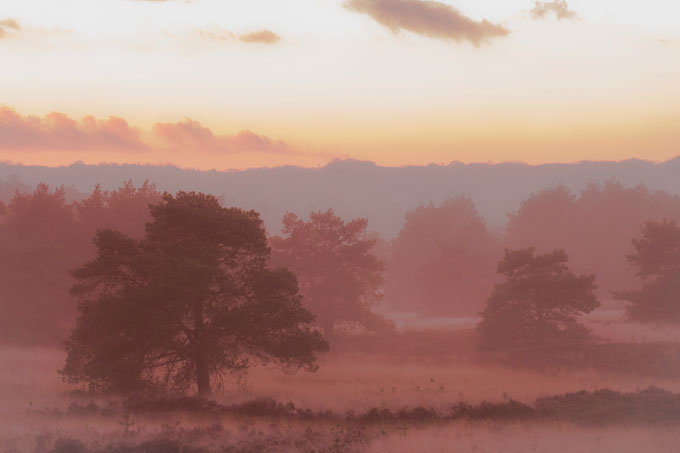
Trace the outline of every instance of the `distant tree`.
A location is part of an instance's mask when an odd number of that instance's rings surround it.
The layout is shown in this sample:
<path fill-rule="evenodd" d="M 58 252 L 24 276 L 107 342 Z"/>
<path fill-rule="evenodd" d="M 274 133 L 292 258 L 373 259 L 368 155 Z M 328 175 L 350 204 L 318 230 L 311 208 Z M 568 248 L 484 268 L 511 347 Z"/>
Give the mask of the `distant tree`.
<path fill-rule="evenodd" d="M 359 218 L 346 223 L 332 211 L 323 212 L 312 212 L 308 221 L 301 220 L 295 214 L 287 213 L 283 218 L 283 236 L 271 237 L 273 261 L 277 264 L 286 266 L 297 275 L 306 306 L 314 313 L 327 338 L 331 338 L 335 330 L 341 326 L 356 325 L 373 330 L 389 327 L 385 319 L 369 310 L 381 300 L 384 265 L 373 253 L 375 240 L 366 237 L 367 219 Z"/>
<path fill-rule="evenodd" d="M 486 349 L 524 351 L 546 349 L 552 350 L 581 344 L 588 339 L 589 330 L 578 322 L 577 316 L 590 312 L 600 305 L 595 294 L 594 275 L 577 276 L 569 269 L 567 256 L 562 249 L 543 254 L 535 254 L 533 248 L 512 251 L 506 250 L 503 258 L 498 265 L 498 272 L 505 277 L 505 281 L 497 284 L 488 300 L 478 325 L 483 345 Z"/>
<path fill-rule="evenodd" d="M 615 293 L 617 299 L 629 302 L 628 311 L 630 317 L 635 320 L 643 322 L 672 323 L 680 323 L 680 228 L 674 220 L 664 220 L 660 222 L 647 222 L 642 228 L 642 237 L 631 240 L 635 249 L 635 253 L 628 256 L 629 263 L 637 269 L 637 276 L 643 280 L 643 286 L 640 290 Z"/>
<path fill-rule="evenodd" d="M 534 246 L 541 250 L 554 250 L 558 245 L 571 252 L 574 240 L 574 229 L 579 228 L 581 221 L 580 210 L 577 197 L 564 185 L 558 185 L 534 193 L 522 202 L 517 211 L 509 214 L 505 235 L 505 244 L 512 249 L 516 249 Z"/>
<path fill-rule="evenodd" d="M 84 252 L 79 234 L 77 221 L 72 206 L 66 201 L 64 188 L 51 189 L 45 184 L 38 184 L 33 191 L 24 193 L 17 191 L 5 208 L 5 212 L 0 218 L 0 343 L 31 345 L 55 345 L 63 341 L 74 318 L 75 306 L 68 297 L 69 277 L 68 271 L 82 259 Z"/>
<path fill-rule="evenodd" d="M 89 197 L 75 203 L 76 212 L 83 229 L 89 239 L 96 230 L 105 228 L 117 230 L 134 237 L 142 237 L 144 233 L 144 225 L 151 220 L 149 205 L 158 203 L 161 199 L 161 195 L 156 189 L 155 185 L 146 181 L 139 187 L 134 186 L 132 180 L 128 180 L 116 190 L 104 191 L 98 183 Z"/>
<path fill-rule="evenodd" d="M 20 180 L 14 175 L 5 180 L 0 179 L 0 201 L 8 201 L 17 193 L 27 193 L 31 192 L 31 187 Z"/>
<path fill-rule="evenodd" d="M 68 295 L 68 289 L 72 284 L 71 269 L 94 257 L 96 251 L 91 240 L 98 228 L 113 228 L 136 237 L 144 236 L 144 223 L 150 220 L 149 204 L 159 202 L 160 195 L 152 184 L 146 183 L 136 188 L 130 180 L 114 191 L 104 191 L 97 185 L 89 197 L 77 202 L 69 202 L 73 189 L 61 187 L 53 189 L 41 182 L 32 190 L 27 186 L 10 180 L 3 188 L 13 187 L 14 194 L 0 211 L 0 305 L 0 343 L 56 346 L 63 343 L 77 315 L 75 301 Z M 0 181 L 0 193 L 4 185 Z"/>
<path fill-rule="evenodd" d="M 87 383 L 90 389 L 101 391 L 126 391 L 155 387 L 184 390 L 195 384 L 200 395 L 210 394 L 212 381 L 219 380 L 222 373 L 246 369 L 252 360 L 277 362 L 290 367 L 314 370 L 318 353 L 328 348 L 320 333 L 309 327 L 314 316 L 302 306 L 295 275 L 285 269 L 270 269 L 266 266 L 269 250 L 262 223 L 257 212 L 221 207 L 216 198 L 202 194 L 180 192 L 175 196 L 166 194 L 160 203 L 151 207 L 152 218 L 142 239 L 134 239 L 113 230 L 100 230 L 96 236 L 97 258 L 72 272 L 77 281 L 71 292 L 79 299 L 79 316 L 75 327 L 66 343 L 67 359 L 61 374 L 71 383 Z"/>
<path fill-rule="evenodd" d="M 421 206 L 406 214 L 406 220 L 399 234 L 392 244 L 392 252 L 387 268 L 386 301 L 392 309 L 436 315 L 463 316 L 474 315 L 482 309 L 484 302 L 497 279 L 495 272 L 495 266 L 502 251 L 498 240 L 489 232 L 471 200 L 467 197 L 460 196 L 446 200 L 439 205 L 429 204 Z"/>
<path fill-rule="evenodd" d="M 638 234 L 640 225 L 647 221 L 659 221 L 664 218 L 680 218 L 680 197 L 660 191 L 651 191 L 643 186 L 628 187 L 616 181 L 610 180 L 602 184 L 591 184 L 577 194 L 562 186 L 555 186 L 532 195 L 524 201 L 516 212 L 510 215 L 505 237 L 505 244 L 508 248 L 517 249 L 533 246 L 540 251 L 548 251 L 558 248 L 563 248 L 570 258 L 570 266 L 575 272 L 585 274 L 596 273 L 598 281 L 598 295 L 608 297 L 611 291 L 623 288 L 635 278 L 634 271 L 626 262 L 626 256 L 630 251 L 630 238 Z"/>

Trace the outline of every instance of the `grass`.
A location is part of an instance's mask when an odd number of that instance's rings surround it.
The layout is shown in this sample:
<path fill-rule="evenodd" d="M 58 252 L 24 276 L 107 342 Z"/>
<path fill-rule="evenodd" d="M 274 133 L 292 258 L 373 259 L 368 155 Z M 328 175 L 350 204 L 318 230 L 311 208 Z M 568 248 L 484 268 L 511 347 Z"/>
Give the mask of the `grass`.
<path fill-rule="evenodd" d="M 451 360 L 440 363 L 411 356 L 406 364 L 382 357 L 348 353 L 323 360 L 317 373 L 284 374 L 279 369 L 255 368 L 244 378 L 227 382 L 212 404 L 192 399 L 154 401 L 75 397 L 55 372 L 65 360 L 62 352 L 43 349 L 2 349 L 0 353 L 0 453 L 33 452 L 181 452 L 243 451 L 364 452 L 458 451 L 467 452 L 498 451 L 618 451 L 676 451 L 680 440 L 679 379 L 603 373 L 592 371 L 540 373 L 519 369 L 477 365 L 464 360 Z M 651 386 L 671 391 L 647 390 Z"/>
<path fill-rule="evenodd" d="M 392 434 L 375 440 L 371 445 L 371 452 L 388 453 L 407 453 L 417 451 L 426 451 L 430 453 L 468 452 L 483 453 L 571 452 L 588 453 L 614 452 L 619 453 L 638 453 L 642 452 L 671 453 L 676 452 L 680 441 L 680 430 L 675 426 L 651 427 L 624 427 L 616 426 L 593 429 L 565 423 L 530 423 L 468 422 L 444 426 L 431 426 L 416 430 L 409 431 L 407 435 Z"/>

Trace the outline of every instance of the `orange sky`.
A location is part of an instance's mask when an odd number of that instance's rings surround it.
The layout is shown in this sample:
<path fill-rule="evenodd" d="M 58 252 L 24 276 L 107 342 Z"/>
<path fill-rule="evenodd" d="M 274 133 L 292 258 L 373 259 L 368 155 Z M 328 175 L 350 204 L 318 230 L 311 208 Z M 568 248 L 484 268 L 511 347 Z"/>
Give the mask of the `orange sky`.
<path fill-rule="evenodd" d="M 542 2 L 511 0 L 424 2 L 420 0 L 252 0 L 248 2 L 207 0 L 181 1 L 73 0 L 57 3 L 47 0 L 27 0 L 0 4 L 0 62 L 0 161 L 49 165 L 108 162 L 170 163 L 185 167 L 226 169 L 290 164 L 313 166 L 344 157 L 369 160 L 385 165 L 418 165 L 431 163 L 521 161 L 533 163 L 638 158 L 660 161 L 680 154 L 680 32 L 675 23 L 680 6 L 666 1 L 629 2 L 619 0 Z"/>

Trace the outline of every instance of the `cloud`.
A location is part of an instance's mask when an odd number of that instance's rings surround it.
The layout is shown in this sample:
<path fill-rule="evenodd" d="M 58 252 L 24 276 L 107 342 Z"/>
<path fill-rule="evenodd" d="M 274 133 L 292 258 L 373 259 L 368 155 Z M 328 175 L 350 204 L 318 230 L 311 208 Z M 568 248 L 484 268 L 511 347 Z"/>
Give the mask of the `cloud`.
<path fill-rule="evenodd" d="M 224 41 L 236 39 L 236 35 L 233 33 L 220 27 L 214 27 L 210 30 L 198 30 L 198 32 L 202 38 L 212 40 L 220 41 Z"/>
<path fill-rule="evenodd" d="M 566 1 L 567 0 L 555 0 L 551 2 L 534 1 L 534 7 L 530 12 L 533 18 L 538 19 L 542 19 L 551 13 L 554 13 L 557 19 L 570 19 L 579 17 L 574 11 L 570 10 Z"/>
<path fill-rule="evenodd" d="M 174 123 L 156 123 L 152 130 L 154 137 L 160 141 L 163 146 L 182 151 L 205 151 L 227 153 L 247 153 L 251 152 L 275 154 L 298 154 L 298 152 L 281 141 L 276 141 L 264 136 L 247 131 L 242 131 L 235 135 L 216 135 L 208 128 L 202 126 L 199 122 L 189 119 Z"/>
<path fill-rule="evenodd" d="M 16 20 L 12 19 L 5 19 L 0 21 L 0 27 L 8 28 L 16 30 L 20 30 L 21 28 L 19 24 Z"/>
<path fill-rule="evenodd" d="M 269 30 L 263 30 L 245 34 L 239 36 L 239 40 L 243 42 L 252 43 L 256 43 L 273 44 L 278 42 L 281 38 L 276 34 Z"/>
<path fill-rule="evenodd" d="M 269 30 L 262 30 L 239 35 L 233 33 L 220 27 L 214 27 L 210 29 L 198 30 L 198 32 L 202 38 L 212 40 L 219 41 L 238 40 L 245 43 L 251 43 L 274 44 L 281 40 L 280 36 Z"/>
<path fill-rule="evenodd" d="M 0 39 L 10 36 L 10 30 L 18 31 L 22 29 L 19 24 L 16 20 L 12 19 L 5 19 L 0 21 Z"/>
<path fill-rule="evenodd" d="M 98 120 L 91 116 L 86 116 L 78 122 L 62 113 L 52 112 L 43 117 L 33 116 L 22 116 L 10 107 L 0 105 L 0 151 L 11 152 L 33 152 L 78 153 L 117 152 L 132 153 L 138 156 L 142 153 L 158 156 L 196 156 L 200 155 L 213 156 L 269 157 L 273 156 L 288 157 L 329 157 L 325 154 L 303 152 L 282 141 L 273 139 L 244 129 L 234 135 L 216 134 L 210 129 L 191 119 L 187 119 L 174 123 L 155 123 L 150 131 L 141 131 L 132 127 L 122 118 L 112 116 L 104 120 Z"/>
<path fill-rule="evenodd" d="M 16 37 L 20 35 L 22 39 L 33 40 L 39 40 L 45 38 L 62 37 L 73 33 L 73 30 L 62 29 L 57 27 L 53 28 L 45 28 L 41 27 L 33 28 L 24 26 L 14 19 L 4 19 L 0 21 L 0 39 L 7 38 Z"/>
<path fill-rule="evenodd" d="M 83 150 L 87 149 L 100 150 L 142 150 L 148 148 L 141 140 L 139 131 L 129 126 L 124 119 L 113 116 L 105 120 L 96 120 L 93 116 L 88 116 L 79 121 L 74 120 L 62 113 L 52 112 L 44 117 L 22 116 L 12 109 L 8 107 L 0 105 L 0 149 L 15 150 Z"/>
<path fill-rule="evenodd" d="M 347 0 L 345 6 L 349 9 L 357 12 L 366 14 L 396 34 L 401 30 L 407 30 L 427 37 L 458 41 L 468 41 L 476 46 L 492 38 L 505 36 L 509 34 L 509 30 L 499 25 L 493 24 L 485 20 L 478 22 L 465 16 L 455 8 L 440 2 L 415 0 Z"/>
<path fill-rule="evenodd" d="M 680 48 L 680 42 L 666 39 L 659 39 L 658 42 L 665 45 L 670 46 L 677 48 Z"/>

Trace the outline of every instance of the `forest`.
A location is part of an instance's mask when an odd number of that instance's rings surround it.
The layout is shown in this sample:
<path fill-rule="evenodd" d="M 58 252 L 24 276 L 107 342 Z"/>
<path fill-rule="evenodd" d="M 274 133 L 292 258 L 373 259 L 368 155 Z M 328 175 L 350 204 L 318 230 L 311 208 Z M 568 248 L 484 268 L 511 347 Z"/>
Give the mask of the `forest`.
<path fill-rule="evenodd" d="M 33 186 L 5 183 L 0 212 L 0 353 L 5 366 L 0 378 L 12 397 L 1 415 L 9 422 L 0 435 L 10 451 L 77 451 L 406 451 L 424 441 L 447 443 L 454 435 L 491 452 L 500 447 L 503 429 L 523 422 L 542 450 L 540 439 L 589 437 L 588 426 L 604 427 L 600 435 L 623 439 L 622 426 L 651 426 L 620 451 L 634 451 L 652 435 L 661 443 L 675 440 L 656 432 L 680 420 L 680 355 L 680 305 L 680 196 L 610 180 L 573 191 L 562 185 L 552 185 L 527 197 L 508 217 L 504 230 L 489 228 L 470 197 L 456 193 L 441 203 L 425 203 L 407 213 L 395 238 L 375 233 L 366 218 L 341 218 L 331 208 L 282 216 L 280 231 L 268 232 L 258 212 L 230 206 L 222 198 L 198 192 L 161 193 L 151 181 L 136 186 L 130 179 L 111 191 L 96 185 L 89 194 L 67 194 L 65 187 Z M 12 418 L 29 427 L 52 419 L 53 429 L 12 430 Z M 566 451 L 579 448 L 567 442 Z"/>

